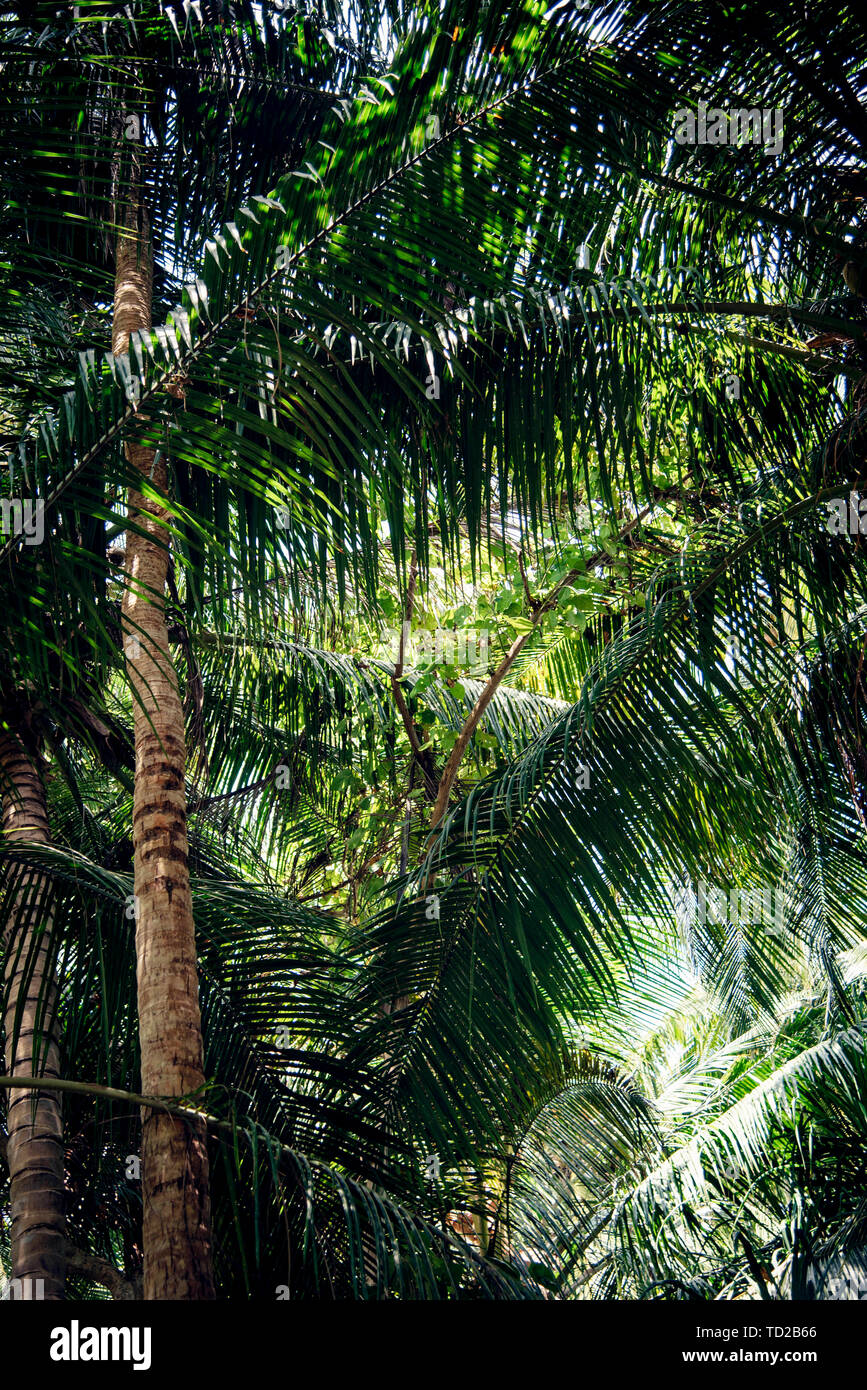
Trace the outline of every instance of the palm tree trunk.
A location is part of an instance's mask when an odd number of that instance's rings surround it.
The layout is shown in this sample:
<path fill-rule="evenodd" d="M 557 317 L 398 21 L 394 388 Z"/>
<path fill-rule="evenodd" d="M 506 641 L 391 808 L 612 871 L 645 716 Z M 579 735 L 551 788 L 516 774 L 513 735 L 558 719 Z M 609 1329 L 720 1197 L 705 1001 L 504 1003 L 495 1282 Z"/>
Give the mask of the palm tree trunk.
<path fill-rule="evenodd" d="M 188 1095 L 204 1085 L 203 1052 L 188 855 L 185 783 L 185 729 L 177 678 L 169 648 L 165 608 L 165 589 L 169 556 L 166 508 L 131 488 L 128 501 L 129 517 L 146 533 L 126 532 L 126 587 L 123 601 L 124 635 L 128 672 L 134 699 L 135 771 L 133 828 L 139 1026 L 142 1093 L 174 1097 Z M 145 1300 L 199 1300 L 213 1298 L 208 1155 L 204 1128 L 149 1110 L 143 1113 L 142 1150 L 144 1293 Z M 150 326 L 153 264 L 147 220 L 136 169 L 118 223 L 112 352 L 127 353 L 130 333 Z M 129 443 L 126 458 L 161 491 L 167 488 L 167 463 L 152 449 Z"/>
<path fill-rule="evenodd" d="M 59 1094 L 21 1088 L 10 1092 L 7 1116 L 7 1159 L 11 1181 L 11 1271 L 14 1297 L 59 1301 L 65 1298 L 65 1205 L 63 1132 Z M 5 890 L 11 896 L 4 942 L 5 1030 L 5 1062 L 9 1076 L 60 1076 L 56 1010 L 57 988 L 52 966 L 52 916 L 49 884 L 45 876 L 32 870 L 7 868 Z M 7 845 L 48 844 L 50 836 L 44 787 L 36 765 L 17 736 L 8 731 L 0 734 L 0 774 L 3 786 L 2 826 Z"/>

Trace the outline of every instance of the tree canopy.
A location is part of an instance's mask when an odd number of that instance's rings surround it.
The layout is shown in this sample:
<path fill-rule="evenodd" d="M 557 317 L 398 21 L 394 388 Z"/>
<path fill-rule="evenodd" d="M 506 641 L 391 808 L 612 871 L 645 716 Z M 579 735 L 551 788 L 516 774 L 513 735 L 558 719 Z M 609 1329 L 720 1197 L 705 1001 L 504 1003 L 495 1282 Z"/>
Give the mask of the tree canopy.
<path fill-rule="evenodd" d="M 544 0 L 202 0 L 10 5 L 0 19 L 0 431 L 9 466 L 0 482 L 0 754 L 5 1142 L 0 1172 L 0 1256 L 5 1278 L 52 1299 L 856 1300 L 867 1292 L 867 840 L 865 724 L 867 425 L 867 29 L 855 4 Z"/>

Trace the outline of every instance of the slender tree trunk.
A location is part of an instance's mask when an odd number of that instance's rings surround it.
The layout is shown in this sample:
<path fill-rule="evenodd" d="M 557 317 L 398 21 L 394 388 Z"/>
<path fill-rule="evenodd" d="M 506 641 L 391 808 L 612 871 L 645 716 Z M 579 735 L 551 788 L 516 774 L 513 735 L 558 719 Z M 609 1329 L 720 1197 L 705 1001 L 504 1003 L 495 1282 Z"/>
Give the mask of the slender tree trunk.
<path fill-rule="evenodd" d="M 166 509 L 133 489 L 128 496 L 129 516 L 145 533 L 126 532 L 126 587 L 123 602 L 125 652 L 134 701 L 135 771 L 133 826 L 138 995 L 142 1089 L 145 1094 L 178 1097 L 192 1093 L 204 1084 L 201 1024 L 188 859 L 184 719 L 177 678 L 169 648 L 165 608 L 165 589 L 169 557 Z M 142 1116 L 144 1299 L 213 1299 L 208 1155 L 204 1128 L 149 1110 Z M 128 352 L 130 332 L 151 326 L 153 259 L 136 155 L 124 206 L 119 209 L 112 347 L 116 356 Z M 129 444 L 126 457 L 161 492 L 167 489 L 167 464 L 153 449 Z"/>
<path fill-rule="evenodd" d="M 11 1180 L 11 1271 L 14 1297 L 59 1301 L 65 1298 L 65 1201 L 63 1129 L 59 1094 L 21 1088 L 10 1091 L 7 1116 L 8 1138 L 6 1154 Z M 5 1028 L 5 1060 L 8 1075 L 60 1077 L 56 1008 L 57 988 L 52 967 L 52 915 L 49 882 L 41 873 L 8 867 L 5 877 L 5 891 L 11 898 L 4 944 Z M 13 732 L 0 733 L 3 798 L 2 819 L 4 838 L 10 845 L 47 844 L 50 838 L 45 793 L 36 763 Z"/>

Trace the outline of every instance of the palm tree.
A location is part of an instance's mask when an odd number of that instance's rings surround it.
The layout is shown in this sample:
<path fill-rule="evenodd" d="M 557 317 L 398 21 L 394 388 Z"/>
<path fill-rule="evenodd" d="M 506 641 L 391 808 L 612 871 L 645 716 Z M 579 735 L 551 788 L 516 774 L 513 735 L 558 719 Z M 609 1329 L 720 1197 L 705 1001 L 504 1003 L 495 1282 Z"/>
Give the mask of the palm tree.
<path fill-rule="evenodd" d="M 134 819 L 153 859 L 153 831 L 167 825 L 164 787 L 180 785 L 181 799 L 175 833 L 172 829 L 160 859 L 174 864 L 180 876 L 157 875 L 163 895 L 162 914 L 176 920 L 172 942 L 165 934 L 165 919 L 157 936 L 160 950 L 175 954 L 175 969 L 186 958 L 187 968 L 178 978 L 176 1006 L 170 1011 L 176 1035 L 165 1028 L 165 1003 L 143 978 L 142 1024 L 148 1037 L 146 1074 L 155 1091 L 177 1094 L 197 1090 L 203 1081 L 188 884 L 185 884 L 183 805 L 183 730 L 163 618 L 164 572 L 168 556 L 163 539 L 165 535 L 152 512 L 140 528 L 136 523 L 143 501 L 134 490 L 128 548 L 128 567 L 136 577 L 136 592 L 127 594 L 127 611 L 132 614 L 133 629 L 145 638 L 145 654 L 134 667 L 140 731 L 139 744 L 140 790 L 149 809 L 144 821 L 139 814 Z M 106 157 L 104 140 L 100 144 L 100 129 L 107 124 L 115 132 L 120 121 L 121 135 L 140 134 L 140 114 L 132 115 L 133 126 L 125 118 L 121 78 L 96 71 L 103 61 L 99 43 L 94 44 L 96 22 L 108 20 L 117 34 L 116 16 L 108 14 L 105 6 L 91 6 L 81 25 L 77 13 L 72 36 L 82 60 L 75 66 L 72 93 L 67 88 L 70 65 L 63 50 L 69 38 L 62 15 L 39 33 L 38 42 L 43 55 L 55 44 L 55 71 L 64 85 L 54 96 L 61 145 L 65 156 L 70 125 L 69 113 L 83 106 L 91 149 L 84 165 L 83 198 L 87 211 L 100 217 L 107 228 L 114 222 L 130 234 L 119 234 L 115 271 L 115 351 L 125 356 L 130 332 L 150 325 L 153 266 L 148 236 L 141 238 L 134 234 L 153 216 L 142 197 L 142 161 L 136 143 L 110 147 Z M 190 1144 L 188 1127 L 163 1117 L 148 1116 L 147 1131 L 169 1128 L 163 1145 L 183 1150 L 176 1157 L 175 1170 L 187 1176 L 182 1184 L 170 1177 L 171 1160 L 152 1162 L 146 1156 L 145 1173 L 156 1172 L 156 1197 L 146 1205 L 153 1235 L 147 1246 L 153 1250 L 154 1288 L 165 1294 L 187 1290 L 186 1272 L 202 1267 L 201 1291 L 209 1293 L 207 1238 L 207 1160 L 201 1135 Z M 162 112 L 150 94 L 151 119 L 165 118 L 173 103 L 190 96 L 193 84 L 167 65 L 173 54 L 166 52 L 167 19 L 164 15 L 156 37 L 157 57 L 162 69 Z M 32 202 L 27 216 L 42 216 L 40 254 L 45 257 L 47 243 L 80 258 L 83 249 L 76 241 L 76 229 L 62 222 L 59 235 L 52 225 L 52 205 L 44 206 L 44 193 Z M 210 178 L 200 179 L 188 210 L 194 218 L 213 195 L 227 162 L 211 144 L 207 152 Z M 153 893 L 148 884 L 136 897 L 142 905 L 142 960 L 160 957 L 152 942 Z M 276 48 L 271 41 L 281 35 L 266 35 L 263 50 L 252 55 L 270 78 L 290 47 L 284 42 Z M 153 450 L 137 450 L 133 444 L 127 450 L 133 467 L 138 466 L 159 486 L 162 474 Z M 194 1249 L 184 1258 L 173 1258 L 178 1253 L 159 1247 L 177 1231 L 193 1232 Z M 66 290 L 70 284 L 79 292 L 87 286 L 87 277 L 98 279 L 102 265 L 84 265 L 82 273 L 56 277 Z M 45 72 L 38 94 L 25 87 L 24 100 L 13 116 L 32 128 L 32 95 L 45 102 Z M 162 223 L 157 230 L 164 234 L 172 205 L 172 169 L 165 165 L 160 171 L 169 191 L 162 191 Z M 185 1210 L 170 1217 L 161 1208 L 178 1190 L 186 1194 L 201 1216 Z M 31 40 L 25 28 L 12 28 L 9 47 L 20 64 Z M 188 108 L 176 115 L 175 138 L 181 143 L 192 118 Z M 231 183 L 250 185 L 250 165 L 233 163 Z M 114 195 L 106 213 L 106 197 L 101 181 L 107 163 L 111 170 Z M 203 1176 L 200 1184 L 189 1184 L 187 1168 L 194 1159 Z M 150 42 L 148 56 L 153 59 L 153 17 L 145 14 Z M 187 46 L 195 70 L 196 37 L 193 33 Z M 52 1116 L 49 1137 L 56 1141 L 60 1118 Z M 169 756 L 172 766 L 152 767 L 154 756 L 159 760 Z M 260 161 L 255 177 L 267 177 L 267 162 Z M 153 642 L 161 643 L 159 662 L 153 661 Z M 283 109 L 298 107 L 291 99 L 277 102 Z M 44 1098 L 45 1111 L 56 1105 L 56 1097 Z M 56 1274 L 61 1252 L 55 1250 L 52 1274 Z M 278 144 L 271 160 L 284 156 Z M 296 121 L 295 144 L 303 133 Z M 179 1003 L 186 998 L 189 1017 Z M 127 47 L 121 34 L 119 53 Z M 180 1276 L 178 1285 L 164 1282 Z M 49 195 L 53 194 L 56 181 L 49 185 Z M 62 1203 L 62 1187 L 55 1200 Z M 148 528 L 157 540 L 148 540 Z"/>
<path fill-rule="evenodd" d="M 375 1101 L 372 1079 L 340 1062 L 362 1020 L 351 996 L 357 962 L 329 943 L 341 921 L 335 913 L 287 899 L 256 861 L 248 836 L 239 837 L 236 863 L 228 859 L 219 797 L 196 803 L 191 842 L 213 1140 L 216 1145 L 214 1212 L 219 1242 L 215 1272 L 221 1293 L 274 1298 L 275 1288 L 331 1296 L 397 1290 L 427 1296 L 516 1296 L 521 1282 L 462 1248 L 416 1212 L 417 1184 L 402 1152 L 397 1172 L 382 1172 L 382 1133 L 363 1116 Z M 62 1072 L 93 1079 L 64 1089 L 69 1196 L 67 1268 L 77 1291 L 103 1283 L 118 1297 L 133 1297 L 141 1271 L 135 1113 L 137 1068 L 131 922 L 124 919 L 123 906 L 131 902 L 130 792 L 118 800 L 92 753 L 68 739 L 62 777 L 52 781 L 52 815 L 58 843 L 42 854 L 31 844 L 7 853 L 20 872 L 38 870 L 52 887 L 58 914 L 66 924 L 58 973 L 61 980 Z M 328 743 L 319 760 L 318 781 L 336 782 L 354 758 L 342 751 L 337 718 L 323 716 L 315 740 Z M 248 711 L 234 700 L 233 682 L 222 692 L 206 680 L 206 706 L 232 715 L 230 748 L 253 747 L 256 730 L 244 729 Z M 370 707 L 371 681 L 345 663 L 343 706 Z M 298 685 L 315 703 L 320 654 L 296 653 Z M 285 757 L 286 732 L 268 730 Z M 331 679 L 336 690 L 341 664 L 333 662 Z"/>
<path fill-rule="evenodd" d="M 128 563 L 136 569 L 136 594 L 128 599 L 125 610 L 128 626 L 132 607 L 136 604 L 135 625 L 137 633 L 145 640 L 152 638 L 152 655 L 136 659 L 135 691 L 140 708 L 138 765 L 141 791 L 149 808 L 156 806 L 156 824 L 164 828 L 166 807 L 151 794 L 152 790 L 145 778 L 144 768 L 149 761 L 143 743 L 150 738 L 159 747 L 161 757 L 166 757 L 167 745 L 174 749 L 174 764 L 163 768 L 163 778 L 176 787 L 181 784 L 182 766 L 177 760 L 181 752 L 178 700 L 168 702 L 174 682 L 167 668 L 168 648 L 163 615 L 162 572 L 167 554 L 159 545 L 162 535 L 158 525 L 149 543 L 137 526 L 139 492 L 133 490 Z M 120 236 L 115 292 L 116 314 L 115 348 L 125 348 L 130 327 L 143 328 L 150 317 L 149 255 L 145 247 L 145 237 L 124 234 L 141 231 L 149 216 L 137 191 L 142 172 L 139 167 L 127 189 L 115 197 L 115 206 L 122 209 L 116 218 L 123 230 Z M 187 999 L 192 1012 L 188 1021 L 184 1016 L 178 1019 L 179 1039 L 165 1038 L 153 1050 L 153 1067 L 148 1064 L 147 1073 L 161 1079 L 160 1090 L 171 1094 L 196 1088 L 201 1078 L 197 1057 L 194 981 L 190 973 L 193 961 L 189 905 L 181 873 L 181 880 L 166 881 L 167 911 L 170 918 L 177 917 L 177 928 L 186 943 L 182 951 L 178 945 L 181 959 L 186 961 L 186 976 L 182 972 L 178 984 L 180 996 Z M 200 1282 L 194 1273 L 186 1284 L 186 1272 L 208 1262 L 202 1253 L 190 1252 L 188 1260 L 171 1262 L 166 1258 L 153 1266 L 162 1268 L 164 1279 L 155 1274 L 153 1283 L 146 1279 L 146 1288 L 168 1293 L 172 1287 L 208 1290 L 207 1272 Z M 160 491 L 162 454 L 151 445 L 127 445 L 127 458 L 140 472 L 144 470 L 156 492 Z M 354 212 L 353 199 L 357 200 L 359 209 L 364 210 L 369 198 L 366 192 L 359 193 L 357 167 L 359 138 L 354 132 L 349 147 L 351 161 L 341 179 L 346 184 L 347 212 Z M 158 958 L 159 952 L 149 947 L 151 911 L 148 899 L 154 896 L 142 878 L 136 897 L 141 905 L 140 938 L 142 943 L 140 953 L 143 963 Z M 175 1230 L 179 1226 L 199 1232 L 204 1222 L 199 1220 L 167 1221 L 158 1200 L 147 1204 L 154 1214 L 154 1229 L 162 1233 Z M 179 801 L 170 812 L 179 837 L 177 845 L 166 845 L 166 857 L 181 863 L 184 855 L 182 806 Z M 192 1046 L 188 1066 L 180 1066 L 175 1076 L 167 1078 L 165 1066 L 167 1055 L 178 1055 L 182 1041 Z M 161 1128 L 173 1133 L 186 1154 L 187 1133 L 172 1120 L 151 1118 L 148 1122 L 149 1131 Z M 142 1025 L 148 1038 L 157 1034 L 147 1021 L 151 1018 L 151 991 L 142 983 Z M 203 1168 L 202 1180 L 191 1199 L 201 1216 L 206 1210 L 206 1182 Z M 415 34 L 410 39 L 407 67 L 409 73 L 414 56 L 422 51 L 423 35 Z M 187 1159 L 182 1157 L 179 1150 L 174 1159 L 166 1158 L 167 1172 L 186 1171 Z M 310 199 L 300 227 L 313 216 L 314 226 L 318 218 L 318 199 Z M 126 161 L 120 160 L 120 169 L 112 168 L 112 180 L 123 188 Z M 142 589 L 149 591 L 153 601 L 138 609 L 142 599 Z M 159 938 L 160 950 L 171 952 L 167 944 L 168 939 L 163 933 Z M 370 412 L 366 412 L 365 432 L 370 435 L 373 422 Z M 250 313 L 248 293 L 241 308 L 243 318 Z M 157 510 L 150 513 L 157 523 L 169 514 Z M 102 100 L 110 105 L 118 96 L 110 91 Z M 173 1189 L 169 1181 L 164 1188 L 160 1180 L 160 1191 L 167 1195 Z M 87 451 L 92 458 L 98 451 L 99 446 L 93 443 Z M 270 228 L 262 247 L 274 238 L 274 229 Z M 314 232 L 310 246 L 314 249 L 321 234 Z M 145 1164 L 147 1172 L 152 1168 L 146 1145 Z M 411 170 L 418 161 L 418 156 L 412 156 L 407 164 Z M 146 838 L 149 826 L 142 824 L 139 831 Z M 394 147 L 394 137 L 388 133 L 387 145 Z M 183 397 L 185 388 L 181 384 L 175 390 Z M 165 1280 L 180 1279 L 176 1287 Z M 140 557 L 137 552 L 138 546 L 145 546 Z M 143 698 L 143 690 L 148 690 L 148 701 Z M 164 692 L 162 677 L 168 679 Z M 204 1161 L 201 1154 L 198 1160 L 200 1168 Z M 161 665 L 163 669 L 161 678 L 157 670 Z M 169 718 L 169 724 L 162 724 L 163 718 Z M 129 118 L 123 110 L 124 124 Z M 157 579 L 156 585 L 149 584 L 151 579 Z M 154 697 L 163 713 L 159 714 Z M 97 106 L 101 95 L 97 92 L 96 101 Z M 138 133 L 138 126 L 134 124 L 132 130 Z M 326 473 L 331 471 L 326 459 Z M 134 816 L 138 827 L 140 817 Z M 133 113 L 133 123 L 139 118 Z M 156 565 L 153 576 L 149 571 Z M 117 427 L 111 426 L 110 435 Z M 130 134 L 128 126 L 123 133 Z M 183 1190 L 190 1191 L 188 1183 Z"/>
<path fill-rule="evenodd" d="M 11 1095 L 7 1113 L 6 1159 L 11 1182 L 11 1269 L 20 1298 L 63 1299 L 65 1275 L 62 1253 L 65 1236 L 63 1133 L 58 1096 L 23 1088 Z M 24 872 L 7 876 L 6 892 L 13 898 L 8 916 L 13 926 L 4 934 L 6 1067 L 9 1077 L 60 1076 L 54 978 L 51 885 L 43 875 Z M 8 844 L 44 844 L 49 840 L 47 808 L 35 750 L 26 748 L 11 732 L 4 732 L 0 746 L 0 763 L 4 772 L 3 829 Z"/>
<path fill-rule="evenodd" d="M 857 922 L 824 895 L 829 857 L 854 874 L 861 848 L 844 796 L 860 805 L 858 549 L 823 529 L 822 500 L 848 494 L 864 474 L 860 416 L 827 376 L 860 378 L 861 299 L 832 291 L 832 255 L 857 260 L 859 206 L 847 200 L 863 119 L 858 105 L 860 32 L 841 5 L 801 20 L 776 5 L 742 26 L 736 6 L 710 19 L 681 3 L 524 22 L 455 7 L 393 16 L 392 72 L 322 126 L 322 146 L 208 243 L 200 275 L 162 331 L 138 336 L 142 406 L 135 446 L 172 463 L 142 494 L 149 515 L 172 524 L 181 635 L 192 654 L 207 611 L 214 651 L 271 640 L 263 630 L 356 589 L 374 609 L 382 571 L 374 538 L 385 520 L 396 573 L 430 570 L 434 520 L 449 562 L 463 539 L 472 565 L 501 520 L 501 545 L 518 536 L 505 602 L 516 625 L 504 659 L 478 688 L 439 694 L 454 737 L 424 748 L 426 686 L 399 660 L 386 674 L 413 777 L 436 770 L 434 818 L 410 815 L 392 895 L 349 939 L 359 972 L 350 992 L 357 1030 L 324 1094 L 342 1099 L 341 1122 L 372 1126 L 371 1182 L 417 1193 L 431 1220 L 474 1200 L 478 1243 L 521 1257 L 511 1209 L 517 1182 L 527 1246 L 549 1228 L 523 1188 L 521 1136 L 568 1095 L 569 1133 L 553 1126 L 557 1144 L 583 1142 L 590 1157 L 546 1186 L 531 1173 L 544 1202 L 579 1215 L 530 1262 L 550 1288 L 594 1287 L 585 1264 L 611 1236 L 598 1288 L 685 1284 L 692 1211 L 662 1267 L 628 1261 L 631 1230 L 651 1253 L 654 1213 L 683 1170 L 662 1149 L 651 1096 L 630 1080 L 633 1057 L 613 1055 L 603 1027 L 627 966 L 658 957 L 659 923 L 673 931 L 672 884 L 704 878 L 745 888 L 795 874 L 810 892 L 779 938 L 702 921 L 692 956 L 738 1038 L 820 961 L 829 1020 L 852 1005 L 834 953 L 858 942 Z M 85 369 L 74 403 L 29 456 L 57 507 L 100 457 L 109 485 L 128 484 L 128 470 L 105 452 L 122 427 L 122 392 L 109 367 Z M 744 107 L 785 108 L 795 133 L 774 164 L 759 145 L 682 147 L 671 136 L 697 70 L 709 89 L 737 73 Z M 260 832 L 273 820 L 272 772 L 247 735 L 237 755 L 223 756 L 218 796 L 260 783 Z M 808 1085 L 855 1066 L 844 1031 L 804 1050 L 805 1124 L 820 1108 Z M 746 1225 L 701 1287 L 732 1288 L 761 1251 Z M 527 733 L 477 786 L 459 774 L 497 733 Z M 753 1112 L 745 1105 L 726 1134 L 746 1172 Z M 419 1160 L 436 1152 L 449 1178 L 422 1197 Z M 845 1086 L 837 1099 L 856 1135 L 862 1119 Z M 575 1038 L 593 1023 L 604 1064 Z M 166 629 L 161 580 L 147 620 Z M 637 1196 L 623 1200 L 624 1174 L 638 1164 Z M 780 1195 L 766 1190 L 754 1212 L 759 1225 Z M 371 1082 L 347 1099 L 347 1072 Z M 533 709 L 522 726 L 515 680 Z M 290 533 L 275 524 L 273 503 L 287 509 Z M 291 770 L 311 754 L 306 728 Z M 234 632 L 232 606 L 242 606 L 247 632 Z M 397 611 L 414 610 L 408 579 Z M 822 81 L 809 80 L 818 43 Z M 556 134 L 538 151 L 539 125 Z"/>
<path fill-rule="evenodd" d="M 138 971 L 138 1006 L 143 1088 L 147 1094 L 194 1095 L 205 1085 L 186 825 L 184 718 L 176 673 L 170 652 L 165 607 L 169 549 L 169 508 L 143 495 L 148 483 L 163 497 L 168 491 L 168 469 L 164 456 L 154 448 L 131 443 L 126 446 L 126 460 L 143 481 L 130 486 L 125 564 L 127 580 L 123 601 L 124 639 L 133 696 L 136 769 L 133 823 Z M 213 1298 L 208 1161 L 204 1128 L 152 1110 L 144 1113 L 142 1135 L 145 1290 L 147 1298 Z M 151 329 L 153 262 L 141 159 L 133 158 L 129 181 L 119 200 L 112 347 L 115 357 L 129 357 L 131 334 Z"/>

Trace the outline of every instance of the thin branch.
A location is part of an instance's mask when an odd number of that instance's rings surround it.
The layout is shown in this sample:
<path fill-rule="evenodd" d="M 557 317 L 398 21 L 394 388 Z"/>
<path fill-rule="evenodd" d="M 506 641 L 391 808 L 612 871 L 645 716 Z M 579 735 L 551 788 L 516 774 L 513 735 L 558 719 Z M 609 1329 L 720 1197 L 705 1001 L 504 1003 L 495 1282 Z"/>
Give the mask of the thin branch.
<path fill-rule="evenodd" d="M 422 755 L 422 746 L 410 713 L 397 679 L 393 673 L 391 679 L 392 688 L 396 706 L 403 722 L 414 756 L 421 761 Z"/>
<path fill-rule="evenodd" d="M 518 554 L 518 566 L 528 607 L 531 613 L 535 614 L 538 609 L 540 601 L 535 599 L 531 593 L 527 577 L 524 560 L 524 554 L 523 549 L 519 549 Z"/>
<path fill-rule="evenodd" d="M 399 644 L 398 660 L 394 672 L 394 677 L 399 678 L 403 675 L 405 651 L 405 637 L 411 629 L 414 607 L 415 590 L 417 575 L 417 551 L 413 549 L 411 559 L 407 593 L 404 615 L 404 621 L 401 628 Z"/>
<path fill-rule="evenodd" d="M 727 329 L 723 332 L 725 337 L 744 343 L 749 346 L 771 352 L 796 361 L 807 362 L 813 367 L 824 369 L 829 368 L 837 375 L 858 379 L 865 375 L 862 371 L 847 364 L 819 354 L 816 350 L 773 341 L 750 334 L 742 333 Z"/>
<path fill-rule="evenodd" d="M 142 1296 L 141 1281 L 128 1281 L 109 1261 L 67 1244 L 65 1254 L 67 1274 L 75 1274 L 106 1288 L 116 1301 L 133 1301 L 140 1300 Z"/>
<path fill-rule="evenodd" d="M 414 723 L 402 691 L 400 683 L 404 669 L 406 639 L 411 631 L 417 574 L 417 556 L 414 548 L 412 552 L 404 620 L 401 629 L 397 662 L 390 676 L 390 680 L 395 703 L 404 726 L 415 760 L 421 768 L 428 790 L 433 795 L 437 785 L 435 774 L 430 757 L 425 756 L 421 732 Z"/>

